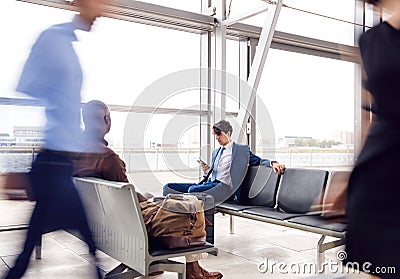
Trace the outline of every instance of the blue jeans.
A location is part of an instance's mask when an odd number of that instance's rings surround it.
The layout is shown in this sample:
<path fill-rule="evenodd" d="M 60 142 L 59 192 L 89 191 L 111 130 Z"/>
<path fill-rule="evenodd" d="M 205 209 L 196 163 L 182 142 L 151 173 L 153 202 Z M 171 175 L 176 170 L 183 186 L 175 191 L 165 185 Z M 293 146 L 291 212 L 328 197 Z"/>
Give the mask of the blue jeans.
<path fill-rule="evenodd" d="M 204 192 L 211 189 L 221 183 L 218 181 L 211 182 L 206 182 L 201 184 L 191 183 L 167 183 L 167 184 L 163 186 L 163 195 L 165 196 L 170 193 L 178 193 L 176 192 L 182 193 L 203 192 Z"/>
<path fill-rule="evenodd" d="M 211 182 L 207 181 L 207 182 L 201 184 L 191 183 L 169 183 L 163 186 L 163 195 L 165 196 L 170 193 L 185 193 L 204 192 L 209 195 L 213 196 L 215 204 L 216 206 L 227 200 L 231 198 L 234 193 L 230 186 L 222 183 L 218 181 Z"/>

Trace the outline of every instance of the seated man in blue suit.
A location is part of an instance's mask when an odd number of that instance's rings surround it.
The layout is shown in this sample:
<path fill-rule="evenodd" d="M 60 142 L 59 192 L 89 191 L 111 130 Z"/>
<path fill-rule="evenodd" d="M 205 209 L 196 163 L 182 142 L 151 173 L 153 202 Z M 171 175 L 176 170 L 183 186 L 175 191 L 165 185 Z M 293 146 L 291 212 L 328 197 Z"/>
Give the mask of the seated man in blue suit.
<path fill-rule="evenodd" d="M 200 192 L 206 192 L 214 197 L 217 203 L 222 202 L 234 194 L 234 200 L 240 204 L 240 186 L 247 172 L 248 166 L 266 165 L 273 168 L 275 172 L 283 173 L 285 169 L 285 165 L 266 159 L 262 159 L 251 152 L 249 146 L 235 143 L 231 139 L 233 129 L 230 123 L 224 119 L 212 125 L 213 132 L 217 140 L 221 146 L 213 151 L 212 158 L 212 164 L 210 168 L 206 163 L 199 161 L 205 174 L 201 183 L 169 183 L 163 186 L 163 194 L 181 192 L 185 193 Z"/>

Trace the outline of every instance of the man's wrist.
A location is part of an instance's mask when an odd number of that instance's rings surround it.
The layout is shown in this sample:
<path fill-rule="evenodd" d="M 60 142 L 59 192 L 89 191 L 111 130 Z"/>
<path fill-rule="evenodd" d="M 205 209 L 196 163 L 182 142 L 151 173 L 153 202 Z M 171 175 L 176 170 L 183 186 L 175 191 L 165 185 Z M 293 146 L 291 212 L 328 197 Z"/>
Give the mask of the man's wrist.
<path fill-rule="evenodd" d="M 278 161 L 270 161 L 270 166 L 273 167 L 273 164 L 278 163 Z"/>

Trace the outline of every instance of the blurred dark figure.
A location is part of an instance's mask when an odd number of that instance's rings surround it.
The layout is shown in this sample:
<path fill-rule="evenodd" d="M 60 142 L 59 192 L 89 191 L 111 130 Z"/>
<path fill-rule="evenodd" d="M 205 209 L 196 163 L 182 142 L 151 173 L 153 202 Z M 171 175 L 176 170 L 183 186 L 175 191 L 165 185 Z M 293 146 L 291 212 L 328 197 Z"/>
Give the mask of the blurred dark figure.
<path fill-rule="evenodd" d="M 367 77 L 366 88 L 371 94 L 374 100 L 372 108 L 376 118 L 371 125 L 365 144 L 349 180 L 347 209 L 348 219 L 348 229 L 346 249 L 347 255 L 346 262 L 358 262 L 361 271 L 369 271 L 382 278 L 400 278 L 400 180 L 398 176 L 400 156 L 400 18 L 400 0 L 387 0 L 375 1 L 369 0 L 369 2 L 388 11 L 391 15 L 390 19 L 374 27 L 361 36 L 359 44 L 364 68 Z M 390 274 L 393 270 L 388 271 L 388 267 L 396 267 L 396 274 Z"/>
<path fill-rule="evenodd" d="M 77 229 L 83 236 L 91 254 L 95 256 L 96 248 L 88 226 L 85 213 L 79 196 L 72 181 L 72 160 L 79 154 L 81 141 L 80 122 L 80 94 L 82 83 L 82 70 L 77 56 L 73 48 L 73 42 L 77 40 L 74 30 L 81 30 L 89 31 L 95 19 L 101 15 L 103 0 L 75 0 L 79 13 L 71 22 L 52 26 L 41 34 L 33 46 L 29 57 L 25 65 L 18 85 L 17 90 L 40 100 L 45 107 L 47 121 L 45 128 L 45 144 L 33 163 L 29 176 L 36 205 L 31 217 L 30 224 L 22 253 L 18 257 L 13 268 L 9 272 L 6 278 L 21 278 L 26 271 L 35 243 L 39 242 L 43 233 L 61 229 Z M 96 275 L 100 278 L 99 268 Z"/>

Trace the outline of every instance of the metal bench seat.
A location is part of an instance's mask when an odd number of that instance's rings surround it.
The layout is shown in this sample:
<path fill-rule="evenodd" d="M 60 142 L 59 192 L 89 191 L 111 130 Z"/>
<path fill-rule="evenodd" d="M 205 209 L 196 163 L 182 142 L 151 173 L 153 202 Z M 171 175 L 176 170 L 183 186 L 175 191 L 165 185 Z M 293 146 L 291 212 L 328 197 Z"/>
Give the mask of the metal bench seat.
<path fill-rule="evenodd" d="M 182 249 L 172 249 L 168 250 L 160 247 L 154 247 L 150 248 L 149 240 L 143 218 L 134 186 L 128 183 L 115 182 L 107 181 L 95 178 L 75 178 L 74 181 L 77 189 L 85 206 L 87 217 L 98 249 L 121 262 L 121 264 L 111 271 L 106 274 L 105 278 L 133 278 L 139 276 L 146 276 L 155 271 L 163 271 L 178 272 L 178 278 L 186 278 L 186 267 L 185 263 L 169 260 L 172 258 L 206 252 L 215 255 L 218 253 L 218 249 L 210 244 Z"/>
<path fill-rule="evenodd" d="M 312 204 L 319 204 L 323 206 L 325 193 L 331 187 L 327 187 L 330 174 L 327 170 L 313 169 L 292 168 L 286 169 L 284 174 L 280 176 L 272 172 L 272 169 L 264 166 L 249 167 L 248 172 L 242 184 L 241 200 L 241 204 L 236 204 L 233 202 L 225 202 L 217 206 L 217 210 L 222 213 L 230 215 L 230 232 L 233 233 L 234 229 L 234 223 L 233 216 L 237 216 L 245 218 L 315 233 L 322 234 L 317 246 L 318 255 L 318 263 L 321 264 L 324 259 L 324 251 L 344 244 L 346 229 L 346 224 L 344 219 L 336 219 L 328 221 L 322 217 L 322 211 L 309 212 Z M 324 243 L 326 236 L 338 237 L 340 239 Z"/>

